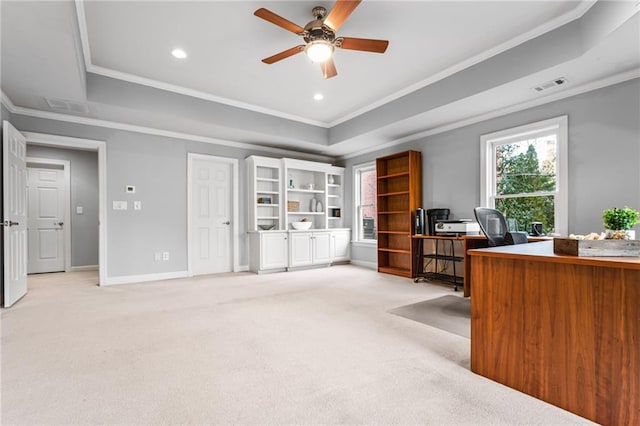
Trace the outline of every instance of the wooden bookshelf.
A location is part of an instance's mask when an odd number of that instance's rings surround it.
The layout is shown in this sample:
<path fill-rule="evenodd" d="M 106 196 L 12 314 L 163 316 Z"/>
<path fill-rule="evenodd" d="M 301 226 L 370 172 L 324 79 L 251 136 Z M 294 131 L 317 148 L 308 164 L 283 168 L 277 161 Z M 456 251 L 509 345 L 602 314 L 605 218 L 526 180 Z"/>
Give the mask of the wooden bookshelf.
<path fill-rule="evenodd" d="M 414 232 L 414 211 L 422 205 L 422 194 L 421 153 L 416 151 L 407 151 L 376 159 L 378 224 L 378 271 L 413 278 L 416 273 L 413 259 L 417 248 L 416 241 L 411 238 Z"/>

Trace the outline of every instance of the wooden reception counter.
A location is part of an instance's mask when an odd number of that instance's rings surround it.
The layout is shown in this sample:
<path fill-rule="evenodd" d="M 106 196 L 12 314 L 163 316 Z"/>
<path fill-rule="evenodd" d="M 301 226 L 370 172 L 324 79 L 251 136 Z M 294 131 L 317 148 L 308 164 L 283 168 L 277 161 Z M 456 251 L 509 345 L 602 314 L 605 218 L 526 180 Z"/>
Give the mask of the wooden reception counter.
<path fill-rule="evenodd" d="M 550 241 L 469 251 L 471 262 L 471 368 L 474 372 L 604 425 L 640 425 L 640 258 L 609 257 L 602 258 L 555 255 Z"/>

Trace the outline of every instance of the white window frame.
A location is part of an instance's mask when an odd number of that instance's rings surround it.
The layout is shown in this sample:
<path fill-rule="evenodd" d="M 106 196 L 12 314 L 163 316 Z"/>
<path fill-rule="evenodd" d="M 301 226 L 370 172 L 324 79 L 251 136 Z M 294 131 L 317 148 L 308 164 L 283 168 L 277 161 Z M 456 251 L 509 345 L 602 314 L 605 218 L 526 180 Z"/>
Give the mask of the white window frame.
<path fill-rule="evenodd" d="M 482 135 L 480 139 L 481 148 L 480 157 L 480 202 L 482 206 L 494 208 L 495 204 L 496 173 L 495 162 L 495 155 L 497 146 L 515 142 L 542 132 L 554 131 L 557 136 L 556 169 L 556 191 L 549 194 L 554 195 L 555 205 L 554 209 L 555 233 L 563 235 L 568 235 L 568 115 L 558 117 L 496 132 Z"/>
<path fill-rule="evenodd" d="M 353 182 L 353 213 L 353 244 L 358 245 L 377 246 L 377 239 L 364 239 L 362 235 L 360 235 L 361 211 L 360 207 L 361 185 L 361 180 L 360 176 L 362 172 L 376 170 L 376 164 L 374 160 L 370 162 L 354 165 L 352 170 Z"/>

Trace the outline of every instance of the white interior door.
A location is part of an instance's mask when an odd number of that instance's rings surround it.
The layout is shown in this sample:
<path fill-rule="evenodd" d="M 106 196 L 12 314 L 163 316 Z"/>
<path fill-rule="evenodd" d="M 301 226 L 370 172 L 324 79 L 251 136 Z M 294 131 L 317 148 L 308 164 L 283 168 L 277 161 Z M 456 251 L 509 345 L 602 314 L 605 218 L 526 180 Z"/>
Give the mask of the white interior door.
<path fill-rule="evenodd" d="M 43 168 L 36 168 L 28 167 L 28 262 L 27 273 L 57 272 L 65 270 L 65 240 L 64 236 L 65 200 L 65 178 L 63 169 Z"/>
<path fill-rule="evenodd" d="M 191 227 L 190 250 L 192 273 L 196 275 L 213 273 L 230 272 L 233 268 L 233 262 L 232 229 L 231 225 L 232 213 L 232 165 L 228 162 L 200 157 L 193 159 L 191 170 L 191 198 L 190 215 Z"/>
<path fill-rule="evenodd" d="M 4 120 L 3 127 L 3 219 L 2 223 L 3 233 L 4 276 L 3 301 L 4 307 L 9 307 L 26 294 L 27 290 L 27 282 L 26 278 L 27 268 L 27 196 L 26 140 L 23 135 L 8 122 Z"/>

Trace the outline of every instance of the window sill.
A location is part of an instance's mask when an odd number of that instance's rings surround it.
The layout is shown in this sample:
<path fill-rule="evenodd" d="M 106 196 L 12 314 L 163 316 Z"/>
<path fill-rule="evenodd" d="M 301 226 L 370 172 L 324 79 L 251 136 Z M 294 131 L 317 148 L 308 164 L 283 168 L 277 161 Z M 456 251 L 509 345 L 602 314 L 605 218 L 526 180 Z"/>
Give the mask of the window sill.
<path fill-rule="evenodd" d="M 377 248 L 377 241 L 352 241 L 352 246 L 361 247 Z"/>

